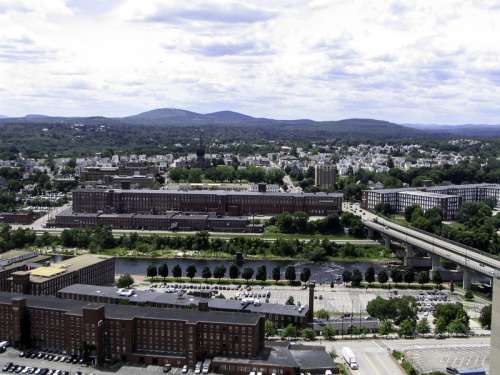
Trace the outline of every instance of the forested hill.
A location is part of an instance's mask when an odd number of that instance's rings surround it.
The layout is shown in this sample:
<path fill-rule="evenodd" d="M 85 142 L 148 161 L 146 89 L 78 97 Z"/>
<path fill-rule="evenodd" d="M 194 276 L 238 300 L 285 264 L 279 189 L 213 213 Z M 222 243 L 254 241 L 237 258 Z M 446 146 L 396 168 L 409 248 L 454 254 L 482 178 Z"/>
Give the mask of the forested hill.
<path fill-rule="evenodd" d="M 318 142 L 344 140 L 353 142 L 420 141 L 428 139 L 444 139 L 460 136 L 456 133 L 451 134 L 443 129 L 417 129 L 385 121 L 355 118 L 336 121 L 315 121 L 306 119 L 292 120 L 278 120 L 263 118 L 257 118 L 231 111 L 225 111 L 203 114 L 179 109 L 163 108 L 121 118 L 112 118 L 99 116 L 87 117 L 55 117 L 40 115 L 32 115 L 16 118 L 0 118 L 0 152 L 19 150 L 30 155 L 44 153 L 69 154 L 85 154 L 102 151 L 108 149 L 142 152 L 163 152 L 171 149 L 176 144 L 188 144 L 203 129 L 205 137 L 223 143 L 253 143 L 274 141 L 291 143 Z M 500 137 L 500 128 L 497 135 L 488 133 L 487 137 Z"/>

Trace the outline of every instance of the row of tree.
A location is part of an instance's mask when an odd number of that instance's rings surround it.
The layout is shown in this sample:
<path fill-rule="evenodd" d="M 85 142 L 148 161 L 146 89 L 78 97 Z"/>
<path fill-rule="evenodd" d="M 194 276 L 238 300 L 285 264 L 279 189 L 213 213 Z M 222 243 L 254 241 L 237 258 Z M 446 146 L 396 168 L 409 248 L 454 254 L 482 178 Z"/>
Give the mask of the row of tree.
<path fill-rule="evenodd" d="M 337 234 L 344 233 L 344 228 L 338 215 L 334 214 L 328 215 L 326 218 L 312 221 L 307 213 L 303 212 L 297 212 L 295 213 L 283 213 L 271 218 L 268 222 L 269 225 L 275 225 L 281 233 L 302 234 L 313 234 L 317 233 L 322 234 Z"/>
<path fill-rule="evenodd" d="M 229 270 L 223 265 L 217 265 L 212 270 L 209 266 L 204 266 L 199 275 L 206 280 L 213 278 L 220 280 L 228 276 L 231 279 L 243 279 L 247 281 L 253 279 L 264 282 L 268 280 L 268 271 L 265 265 L 258 266 L 255 270 L 250 267 L 241 268 L 235 264 L 231 264 Z M 273 280 L 277 282 L 281 280 L 282 276 L 289 282 L 295 282 L 297 279 L 297 272 L 295 266 L 286 266 L 283 276 L 281 267 L 277 266 L 272 269 L 271 276 Z M 178 263 L 170 269 L 172 277 L 176 278 L 180 278 L 184 276 L 193 280 L 199 272 L 195 265 L 188 265 L 184 271 Z M 146 274 L 151 279 L 159 277 L 165 280 L 170 274 L 167 262 L 157 266 L 153 264 L 148 266 Z M 307 267 L 302 269 L 299 276 L 300 281 L 304 283 L 309 281 L 311 274 L 311 270 Z"/>
<path fill-rule="evenodd" d="M 380 284 L 384 285 L 391 280 L 396 284 L 403 282 L 410 284 L 416 282 L 422 285 L 426 284 L 430 282 L 429 271 L 423 271 L 416 273 L 410 269 L 407 270 L 393 269 L 389 272 L 385 270 L 381 270 L 376 274 L 375 269 L 369 266 L 363 275 L 359 269 L 348 270 L 344 270 L 342 277 L 344 283 L 350 283 L 354 287 L 359 287 L 363 280 L 368 283 L 369 286 L 376 281 Z M 442 278 L 438 270 L 433 274 L 433 282 L 438 285 L 442 283 Z"/>
<path fill-rule="evenodd" d="M 246 167 L 219 165 L 218 166 L 204 170 L 197 168 L 173 168 L 169 170 L 169 178 L 175 182 L 183 182 L 198 183 L 207 180 L 219 182 L 249 181 L 255 183 L 282 184 L 285 173 L 283 170 L 276 168 L 272 168 L 268 169 L 254 166 Z"/>

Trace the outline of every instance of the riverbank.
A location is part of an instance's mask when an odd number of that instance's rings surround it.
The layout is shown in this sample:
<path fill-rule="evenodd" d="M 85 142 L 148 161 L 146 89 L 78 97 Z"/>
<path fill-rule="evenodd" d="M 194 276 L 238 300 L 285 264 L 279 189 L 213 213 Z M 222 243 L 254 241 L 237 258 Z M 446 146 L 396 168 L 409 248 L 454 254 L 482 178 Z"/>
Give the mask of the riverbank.
<path fill-rule="evenodd" d="M 199 261 L 205 260 L 222 261 L 234 261 L 236 255 L 222 252 L 196 251 L 188 250 L 184 251 L 176 250 L 160 250 L 145 254 L 137 251 L 123 248 L 117 248 L 92 253 L 98 255 L 103 255 L 112 256 L 123 259 L 152 260 L 162 260 L 179 259 Z M 327 257 L 323 260 L 317 262 L 370 262 L 382 264 L 387 264 L 391 263 L 400 264 L 403 262 L 396 257 L 380 256 L 375 256 L 350 257 Z M 250 255 L 243 255 L 244 259 L 248 261 L 286 261 L 290 262 L 295 261 L 306 262 L 311 260 L 304 257 L 294 257 L 278 256 L 271 254 L 252 254 Z M 45 255 L 62 256 L 74 256 L 89 253 L 90 251 L 86 249 L 68 248 L 48 249 L 32 248 L 32 250 L 36 250 Z"/>

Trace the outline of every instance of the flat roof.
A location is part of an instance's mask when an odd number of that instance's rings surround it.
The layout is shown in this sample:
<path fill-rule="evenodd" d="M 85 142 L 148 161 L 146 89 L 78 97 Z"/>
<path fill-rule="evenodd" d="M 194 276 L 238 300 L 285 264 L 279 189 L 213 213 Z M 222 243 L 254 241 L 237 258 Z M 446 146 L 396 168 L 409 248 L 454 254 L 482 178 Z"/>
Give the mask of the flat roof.
<path fill-rule="evenodd" d="M 40 267 L 35 269 L 30 272 L 31 275 L 43 277 L 52 277 L 58 274 L 65 272 L 65 268 L 51 266 L 47 266 L 45 267 Z"/>
<path fill-rule="evenodd" d="M 2 253 L 0 253 L 0 260 L 6 260 L 17 257 L 21 256 L 25 256 L 33 253 L 32 251 L 24 250 L 9 250 L 9 251 Z"/>
<path fill-rule="evenodd" d="M 50 256 L 40 255 L 35 255 L 37 256 L 27 258 L 2 266 L 0 264 L 0 271 L 10 270 L 18 268 L 26 265 L 27 266 L 31 268 L 33 268 L 41 266 L 41 264 L 40 263 L 48 261 L 50 258 Z"/>
<path fill-rule="evenodd" d="M 113 319 L 123 319 L 144 318 L 162 320 L 173 320 L 195 322 L 238 324 L 257 324 L 262 316 L 255 314 L 249 314 L 212 311 L 205 312 L 196 310 L 171 308 L 159 309 L 157 308 L 115 304 L 93 303 L 68 299 L 57 298 L 52 296 L 38 296 L 19 294 L 14 293 L 0 292 L 0 304 L 10 304 L 13 299 L 25 299 L 28 307 L 36 307 L 55 310 L 60 310 L 77 315 L 82 315 L 83 308 L 105 308 L 105 317 Z"/>
<path fill-rule="evenodd" d="M 429 197 L 440 198 L 454 198 L 458 197 L 457 195 L 443 194 L 436 193 L 425 191 L 406 191 L 404 192 L 400 192 L 400 194 Z"/>
<path fill-rule="evenodd" d="M 238 300 L 228 300 L 220 298 L 202 298 L 189 295 L 185 295 L 181 298 L 175 293 L 153 292 L 141 290 L 134 290 L 134 294 L 130 297 L 124 296 L 118 294 L 118 288 L 110 286 L 98 286 L 83 284 L 74 284 L 58 291 L 58 293 L 66 293 L 90 296 L 101 296 L 118 300 L 126 300 L 138 303 L 147 303 L 171 305 L 182 307 L 193 305 L 197 305 L 201 302 L 207 302 L 210 309 L 217 310 L 225 310 L 239 312 L 249 312 L 263 314 L 271 314 L 292 316 L 299 317 L 305 317 L 309 310 L 308 306 L 304 306 L 300 311 L 298 306 L 292 305 L 264 303 L 257 305 L 250 303 L 243 304 Z"/>
<path fill-rule="evenodd" d="M 242 195 L 251 196 L 269 196 L 292 197 L 312 197 L 316 196 L 321 197 L 329 197 L 336 198 L 343 197 L 343 193 L 326 193 L 322 192 L 316 193 L 296 193 L 274 192 L 243 191 L 209 190 L 165 190 L 143 189 L 78 189 L 74 192 L 112 192 L 118 194 L 131 194 L 129 193 L 137 194 L 181 194 L 204 195 L 233 195 L 238 196 Z"/>
<path fill-rule="evenodd" d="M 242 358 L 215 356 L 212 361 L 236 364 L 254 365 L 256 366 L 261 365 L 299 368 L 304 371 L 309 370 L 315 372 L 319 370 L 322 372 L 327 369 L 333 370 L 335 367 L 335 363 L 323 346 L 317 346 L 286 343 L 273 343 L 266 346 L 264 353 L 258 358 Z"/>
<path fill-rule="evenodd" d="M 53 263 L 48 266 L 43 266 L 30 271 L 30 281 L 35 282 L 42 282 L 62 274 L 76 271 L 99 263 L 112 258 L 112 257 L 101 255 L 86 254 L 70 258 L 57 263 Z"/>

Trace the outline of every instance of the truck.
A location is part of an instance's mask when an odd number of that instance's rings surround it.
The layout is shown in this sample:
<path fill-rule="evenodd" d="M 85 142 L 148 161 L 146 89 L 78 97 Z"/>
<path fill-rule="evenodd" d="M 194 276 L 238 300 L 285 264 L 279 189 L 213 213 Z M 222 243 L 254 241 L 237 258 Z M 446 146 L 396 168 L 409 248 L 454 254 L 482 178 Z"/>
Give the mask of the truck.
<path fill-rule="evenodd" d="M 344 360 L 349 367 L 354 370 L 357 370 L 359 367 L 355 356 L 351 348 L 347 347 L 343 347 L 342 350 L 342 356 Z"/>
<path fill-rule="evenodd" d="M 206 359 L 203 363 L 202 368 L 202 374 L 208 374 L 210 370 L 211 364 L 212 361 L 210 359 Z"/>
<path fill-rule="evenodd" d="M 484 369 L 457 369 L 452 367 L 448 367 L 446 368 L 446 372 L 447 374 L 456 375 L 486 375 L 486 370 Z"/>

